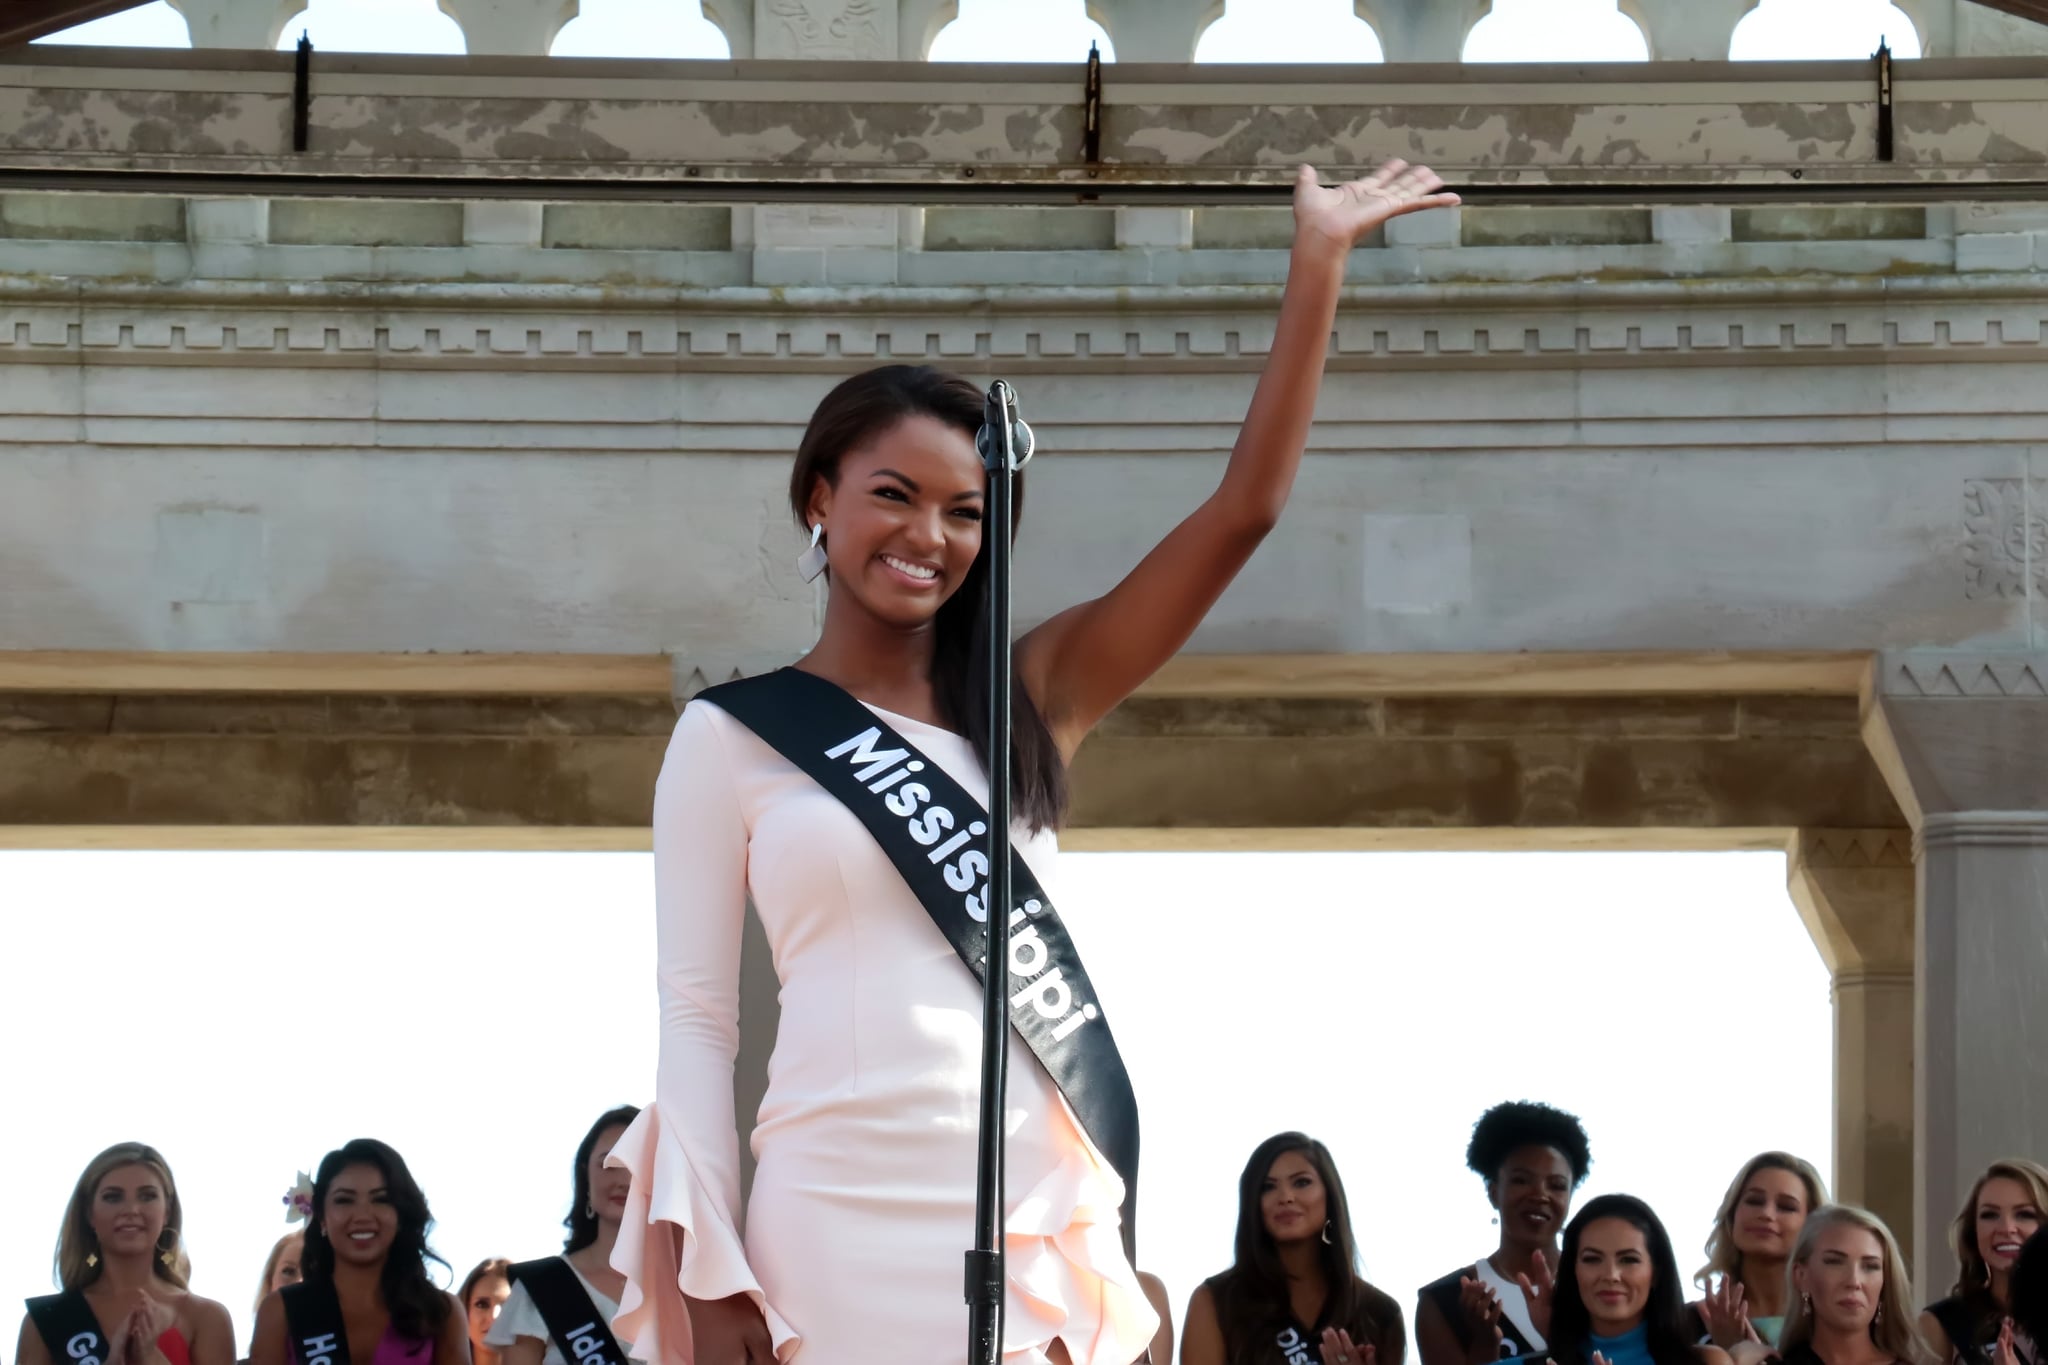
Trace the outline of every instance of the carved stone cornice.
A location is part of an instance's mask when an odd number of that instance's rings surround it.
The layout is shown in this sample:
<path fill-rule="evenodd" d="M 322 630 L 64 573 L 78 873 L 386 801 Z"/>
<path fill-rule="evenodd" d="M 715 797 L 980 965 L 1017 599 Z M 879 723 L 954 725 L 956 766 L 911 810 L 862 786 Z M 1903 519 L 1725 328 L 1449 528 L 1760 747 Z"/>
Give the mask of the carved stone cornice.
<path fill-rule="evenodd" d="M 272 355 L 309 365 L 385 362 L 474 366 L 662 364 L 826 364 L 872 358 L 1234 367 L 1258 362 L 1271 344 L 1277 285 L 1146 288 L 1048 287 L 775 289 L 334 282 L 145 284 L 97 279 L 69 283 L 0 277 L 0 361 L 93 353 L 134 363 Z M 1816 363 L 2048 359 L 2048 304 L 2033 276 L 2006 285 L 1951 278 L 1937 280 L 1808 282 L 1785 286 L 1749 281 L 1570 284 L 1352 286 L 1333 330 L 1332 363 L 1445 366 L 1509 364 Z M 2011 494 L 1987 480 L 1976 517 L 1992 535 Z"/>
<path fill-rule="evenodd" d="M 2048 651 L 1929 650 L 1883 652 L 1873 660 L 1862 698 L 1863 734 L 1890 788 L 1915 829 L 1920 849 L 1963 843 L 2037 844 L 2048 840 Z"/>

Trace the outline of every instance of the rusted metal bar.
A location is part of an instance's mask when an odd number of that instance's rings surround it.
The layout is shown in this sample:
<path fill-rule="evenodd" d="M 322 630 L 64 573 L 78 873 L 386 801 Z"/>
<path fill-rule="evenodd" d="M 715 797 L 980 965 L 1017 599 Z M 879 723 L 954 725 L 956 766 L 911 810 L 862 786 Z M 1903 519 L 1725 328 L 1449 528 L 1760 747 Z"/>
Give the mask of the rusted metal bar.
<path fill-rule="evenodd" d="M 898 63 L 678 62 L 324 55 L 304 154 L 292 153 L 293 54 L 36 48 L 0 60 L 0 188 L 293 196 L 769 201 L 1225 203 L 1284 198 L 1291 167 L 1304 159 L 1337 176 L 1394 155 L 1430 164 L 1473 203 L 1622 203 L 2048 198 L 2048 59 L 1933 59 L 1892 64 L 1894 160 L 1880 157 L 1878 97 L 1867 62 L 1443 66 L 1341 66 L 1104 65 L 1098 164 L 1076 158 L 1087 142 L 1075 66 Z"/>

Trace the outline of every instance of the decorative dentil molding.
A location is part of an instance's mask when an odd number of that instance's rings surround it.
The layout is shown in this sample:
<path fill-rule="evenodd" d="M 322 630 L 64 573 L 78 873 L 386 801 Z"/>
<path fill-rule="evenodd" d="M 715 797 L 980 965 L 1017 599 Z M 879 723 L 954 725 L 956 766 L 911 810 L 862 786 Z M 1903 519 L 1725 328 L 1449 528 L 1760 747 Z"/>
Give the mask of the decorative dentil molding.
<path fill-rule="evenodd" d="M 1910 869 L 1913 861 L 1913 835 L 1911 829 L 1902 827 L 1894 829 L 1841 829 L 1815 828 L 1796 831 L 1791 853 L 1801 863 L 1818 871 L 1857 871 L 1876 869 Z"/>
<path fill-rule="evenodd" d="M 2048 651 L 1923 651 L 1886 652 L 1878 657 L 1875 676 L 1879 696 L 1915 700 L 2048 700 Z"/>
<path fill-rule="evenodd" d="M 948 290 L 951 305 L 850 293 L 838 299 L 668 302 L 666 308 L 605 303 L 577 294 L 469 301 L 395 300 L 368 291 L 310 289 L 288 299 L 220 303 L 165 295 L 86 297 L 67 302 L 0 299 L 0 358 L 116 352 L 144 361 L 153 356 L 263 353 L 299 357 L 381 357 L 519 360 L 648 358 L 754 360 L 817 359 L 1229 360 L 1264 356 L 1272 341 L 1275 303 L 1265 290 L 1234 290 L 1236 297 L 1109 304 L 1045 291 L 1039 307 Z M 1445 313 L 1419 298 L 1397 307 L 1373 300 L 1345 306 L 1332 332 L 1332 358 L 1394 363 L 1629 358 L 1879 359 L 1939 355 L 1946 359 L 2048 360 L 2048 301 L 1930 301 L 1908 308 L 1804 300 L 1717 307 L 1615 299 L 1596 312 L 1568 298 L 1548 307 L 1512 300 Z M 1976 479 L 1964 510 L 1987 565 L 2001 564 L 1999 547 L 2026 543 L 2025 490 Z M 2021 595 L 1995 565 L 1972 585 L 1972 597 Z"/>

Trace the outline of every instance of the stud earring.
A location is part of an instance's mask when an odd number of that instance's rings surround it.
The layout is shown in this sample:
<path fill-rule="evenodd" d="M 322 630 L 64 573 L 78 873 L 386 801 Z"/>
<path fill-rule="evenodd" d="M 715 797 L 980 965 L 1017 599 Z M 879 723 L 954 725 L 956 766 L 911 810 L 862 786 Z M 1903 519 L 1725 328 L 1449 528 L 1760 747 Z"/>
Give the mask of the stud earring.
<path fill-rule="evenodd" d="M 822 544 L 824 529 L 822 521 L 813 525 L 810 544 L 797 558 L 797 570 L 805 582 L 814 582 L 825 570 L 827 565 L 826 554 Z"/>

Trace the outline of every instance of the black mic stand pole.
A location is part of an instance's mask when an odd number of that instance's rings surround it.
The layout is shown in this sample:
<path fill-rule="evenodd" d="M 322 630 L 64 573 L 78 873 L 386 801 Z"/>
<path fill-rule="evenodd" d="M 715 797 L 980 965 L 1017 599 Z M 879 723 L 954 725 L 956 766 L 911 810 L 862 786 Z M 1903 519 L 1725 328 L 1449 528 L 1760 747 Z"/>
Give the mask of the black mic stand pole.
<path fill-rule="evenodd" d="M 1014 475 L 1031 453 L 1028 428 L 1019 431 L 1015 391 L 1000 379 L 988 389 L 980 452 L 991 479 L 982 536 L 988 553 L 990 708 L 988 777 L 990 822 L 981 1083 L 978 1135 L 975 1244 L 966 1257 L 966 1297 L 969 1307 L 969 1365 L 1000 1365 L 1004 1301 L 1004 1173 L 1010 919 L 1013 898 L 1010 838 L 1011 788 L 1011 568 Z"/>

